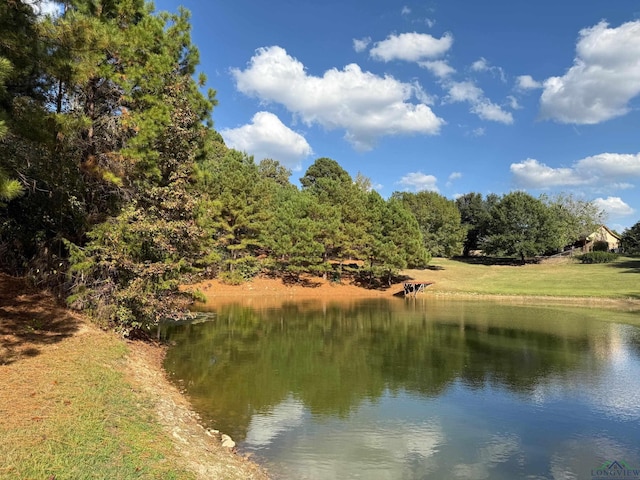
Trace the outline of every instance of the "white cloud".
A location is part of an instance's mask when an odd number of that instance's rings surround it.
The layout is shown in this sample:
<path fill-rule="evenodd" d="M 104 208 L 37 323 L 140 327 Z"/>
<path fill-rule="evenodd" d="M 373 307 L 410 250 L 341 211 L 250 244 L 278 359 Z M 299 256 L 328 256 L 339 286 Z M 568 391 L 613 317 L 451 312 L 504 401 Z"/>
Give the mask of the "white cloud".
<path fill-rule="evenodd" d="M 401 15 L 407 15 L 411 13 L 411 8 L 405 5 L 406 6 L 403 6 L 401 11 Z"/>
<path fill-rule="evenodd" d="M 448 51 L 451 47 L 453 43 L 453 38 L 450 33 L 445 33 L 440 39 L 436 38 L 428 34 L 423 34 L 415 32 L 410 32 L 397 35 L 390 35 L 383 41 L 376 42 L 370 52 L 371 57 L 377 60 L 388 62 L 394 60 L 402 60 L 412 62 L 418 62 L 439 57 Z"/>
<path fill-rule="evenodd" d="M 619 178 L 624 180 L 630 176 L 640 177 L 640 153 L 634 155 L 630 154 L 603 153 L 596 155 L 587 157 L 577 162 L 576 169 L 595 175 L 610 178 Z"/>
<path fill-rule="evenodd" d="M 474 62 L 471 66 L 471 70 L 476 71 L 485 71 L 489 70 L 489 68 L 488 63 L 484 57 L 481 57 L 481 58 Z"/>
<path fill-rule="evenodd" d="M 514 110 L 520 109 L 522 108 L 517 99 L 513 96 L 509 95 L 508 97 L 507 95 L 507 99 L 509 107 Z"/>
<path fill-rule="evenodd" d="M 463 177 L 461 172 L 452 172 L 449 176 L 446 185 L 447 187 L 451 187 L 452 186 L 454 181 Z"/>
<path fill-rule="evenodd" d="M 516 89 L 525 91 L 528 90 L 538 89 L 543 87 L 542 83 L 534 80 L 532 76 L 528 75 L 522 75 L 517 77 L 516 82 Z"/>
<path fill-rule="evenodd" d="M 544 188 L 558 186 L 573 186 L 582 185 L 589 182 L 587 179 L 583 178 L 572 168 L 553 168 L 541 163 L 534 159 L 528 159 L 518 163 L 511 164 L 510 169 L 517 185 L 526 188 Z"/>
<path fill-rule="evenodd" d="M 513 123 L 513 117 L 511 113 L 503 110 L 499 105 L 493 103 L 484 96 L 484 92 L 471 81 L 466 81 L 462 82 L 451 82 L 448 86 L 448 94 L 445 100 L 449 102 L 466 102 L 471 104 L 470 110 L 482 119 L 508 124 Z"/>
<path fill-rule="evenodd" d="M 424 21 L 426 25 L 430 28 L 432 28 L 435 26 L 436 22 L 434 19 L 426 18 L 425 17 Z"/>
<path fill-rule="evenodd" d="M 592 27 L 581 30 L 576 48 L 576 55 L 573 66 L 562 76 L 549 77 L 544 83 L 544 90 L 541 96 L 540 114 L 543 119 L 551 119 L 562 123 L 595 124 L 626 114 L 629 110 L 628 102 L 640 93 L 640 19 L 615 28 L 611 28 L 603 21 Z"/>
<path fill-rule="evenodd" d="M 471 111 L 476 114 L 482 119 L 508 124 L 513 124 L 513 117 L 511 113 L 505 111 L 498 105 L 493 103 L 486 99 L 484 99 L 472 105 Z"/>
<path fill-rule="evenodd" d="M 477 127 L 479 128 L 476 128 L 471 132 L 472 136 L 477 137 L 484 136 L 486 132 L 486 129 L 482 127 Z"/>
<path fill-rule="evenodd" d="M 452 82 L 449 86 L 447 100 L 451 102 L 476 102 L 483 97 L 483 91 L 472 82 L 468 81 L 462 82 Z"/>
<path fill-rule="evenodd" d="M 491 66 L 489 62 L 483 57 L 480 58 L 471 64 L 471 70 L 475 72 L 489 72 L 497 76 L 504 82 L 506 82 L 506 77 L 504 71 L 501 67 L 495 66 Z"/>
<path fill-rule="evenodd" d="M 353 47 L 355 51 L 359 53 L 363 51 L 367 48 L 371 41 L 371 37 L 365 37 L 361 39 L 353 39 Z"/>
<path fill-rule="evenodd" d="M 329 69 L 321 77 L 309 75 L 301 62 L 291 56 L 281 47 L 273 46 L 258 49 L 245 70 L 235 69 L 231 71 L 239 91 L 258 98 L 265 103 L 276 102 L 283 105 L 308 125 L 317 124 L 329 130 L 345 129 L 345 138 L 357 149 L 364 150 L 372 148 L 378 138 L 387 135 L 416 134 L 436 135 L 445 123 L 424 103 L 409 103 L 412 98 L 425 101 L 428 97 L 417 84 L 403 83 L 388 75 L 379 76 L 369 72 L 363 72 L 357 64 L 346 65 L 343 70 Z"/>
<path fill-rule="evenodd" d="M 542 188 L 558 186 L 569 186 L 601 184 L 611 189 L 626 189 L 633 186 L 628 182 L 630 177 L 640 177 L 640 153 L 634 154 L 603 153 L 581 159 L 574 163 L 571 167 L 557 168 L 550 167 L 533 159 L 528 159 L 522 162 L 512 164 L 510 168 L 517 185 L 527 188 Z"/>
<path fill-rule="evenodd" d="M 284 125 L 277 116 L 269 112 L 263 111 L 255 114 L 252 119 L 252 123 L 233 129 L 224 129 L 220 131 L 227 145 L 238 150 L 252 154 L 257 162 L 267 157 L 277 160 L 284 165 L 295 170 L 300 169 L 301 160 L 312 154 L 312 149 L 303 136 Z"/>
<path fill-rule="evenodd" d="M 440 78 L 445 78 L 457 71 L 452 67 L 444 60 L 433 60 L 431 61 L 424 61 L 418 62 L 419 66 L 428 69 L 431 73 Z"/>
<path fill-rule="evenodd" d="M 436 177 L 432 175 L 427 175 L 421 172 L 412 172 L 402 177 L 398 183 L 399 184 L 416 191 L 422 191 L 426 190 L 431 191 L 438 192 L 439 190 L 436 185 L 437 181 Z"/>
<path fill-rule="evenodd" d="M 603 198 L 596 198 L 594 201 L 595 205 L 600 209 L 605 211 L 608 215 L 614 217 L 618 217 L 631 215 L 636 212 L 619 197 L 611 197 Z"/>

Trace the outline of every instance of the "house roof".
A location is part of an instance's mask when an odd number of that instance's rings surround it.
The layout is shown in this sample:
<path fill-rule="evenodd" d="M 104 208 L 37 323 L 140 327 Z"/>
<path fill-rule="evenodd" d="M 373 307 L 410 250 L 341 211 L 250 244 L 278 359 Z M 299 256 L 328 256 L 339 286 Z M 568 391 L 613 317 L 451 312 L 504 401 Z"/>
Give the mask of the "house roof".
<path fill-rule="evenodd" d="M 586 237 L 588 238 L 595 234 L 601 229 L 605 230 L 607 233 L 618 240 L 620 240 L 621 236 L 610 229 L 605 225 L 600 225 L 598 229 Z"/>

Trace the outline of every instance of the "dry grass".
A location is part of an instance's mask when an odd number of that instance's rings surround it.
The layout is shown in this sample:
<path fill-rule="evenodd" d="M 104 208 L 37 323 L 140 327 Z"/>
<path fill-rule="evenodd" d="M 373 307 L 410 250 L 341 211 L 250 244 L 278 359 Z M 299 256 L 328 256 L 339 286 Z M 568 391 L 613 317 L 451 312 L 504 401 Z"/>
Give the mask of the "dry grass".
<path fill-rule="evenodd" d="M 57 306 L 50 296 L 30 290 L 18 280 L 0 275 L 0 456 L 0 479 L 164 479 L 233 479 L 266 478 L 256 467 L 221 447 L 219 439 L 206 433 L 182 396 L 166 379 L 162 367 L 162 350 L 147 344 L 129 343 L 90 324 Z"/>

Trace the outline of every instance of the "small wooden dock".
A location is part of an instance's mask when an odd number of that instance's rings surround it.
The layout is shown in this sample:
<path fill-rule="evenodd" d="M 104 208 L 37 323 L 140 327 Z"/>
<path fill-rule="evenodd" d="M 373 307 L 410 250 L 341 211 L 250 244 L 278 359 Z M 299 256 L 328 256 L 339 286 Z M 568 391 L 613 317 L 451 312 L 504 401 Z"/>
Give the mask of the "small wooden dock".
<path fill-rule="evenodd" d="M 435 282 L 423 281 L 407 281 L 403 283 L 404 293 L 404 297 L 411 296 L 415 297 L 419 292 L 424 292 L 427 287 L 431 286 Z"/>

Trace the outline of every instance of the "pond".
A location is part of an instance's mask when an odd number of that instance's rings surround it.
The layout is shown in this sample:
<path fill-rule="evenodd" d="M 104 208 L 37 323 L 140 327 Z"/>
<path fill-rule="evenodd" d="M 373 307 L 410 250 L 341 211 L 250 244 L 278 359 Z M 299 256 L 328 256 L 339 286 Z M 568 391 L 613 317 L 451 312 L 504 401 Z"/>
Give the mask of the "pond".
<path fill-rule="evenodd" d="M 367 300 L 336 303 L 315 301 L 213 307 L 194 323 L 164 328 L 161 334 L 171 342 L 164 366 L 186 393 L 206 424 L 233 436 L 241 453 L 249 453 L 278 479 L 590 479 L 609 474 L 640 480 L 640 327 L 640 312 L 556 306 L 527 306 L 490 302 L 457 301 L 427 296 L 416 299 Z"/>

